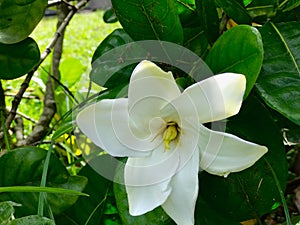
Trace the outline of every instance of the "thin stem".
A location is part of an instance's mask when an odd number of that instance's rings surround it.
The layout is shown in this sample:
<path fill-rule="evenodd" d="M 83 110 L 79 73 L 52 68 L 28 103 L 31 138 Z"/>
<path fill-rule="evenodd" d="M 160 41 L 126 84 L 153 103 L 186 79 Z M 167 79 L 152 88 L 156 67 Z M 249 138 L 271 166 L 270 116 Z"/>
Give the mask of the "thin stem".
<path fill-rule="evenodd" d="M 271 171 L 276 184 L 277 188 L 279 192 L 280 196 L 283 206 L 286 218 L 286 224 L 288 225 L 292 225 L 292 224 L 288 208 L 284 195 L 284 193 L 282 189 L 276 174 L 272 167 L 266 158 L 264 158 L 264 159 Z"/>
<path fill-rule="evenodd" d="M 14 99 L 12 104 L 12 108 L 6 120 L 5 125 L 8 130 L 10 126 L 16 115 L 17 109 L 19 105 L 23 95 L 28 87 L 32 77 L 33 77 L 34 73 L 38 68 L 44 61 L 51 52 L 55 44 L 61 35 L 61 34 L 67 26 L 72 18 L 77 12 L 80 9 L 86 5 L 89 1 L 90 0 L 83 0 L 76 4 L 75 6 L 71 7 L 71 11 L 68 14 L 65 19 L 55 33 L 53 38 L 46 48 L 44 52 L 42 54 L 39 62 L 35 68 L 31 71 L 29 72 L 21 86 L 20 90 L 19 90 Z"/>
<path fill-rule="evenodd" d="M 46 187 L 47 171 L 48 173 L 49 164 L 52 151 L 53 147 L 53 141 L 51 141 L 47 154 L 44 165 L 43 170 L 41 181 L 40 187 Z M 46 194 L 45 192 L 40 192 L 39 198 L 38 209 L 38 215 L 42 217 L 43 217 L 44 207 L 45 200 Z"/>

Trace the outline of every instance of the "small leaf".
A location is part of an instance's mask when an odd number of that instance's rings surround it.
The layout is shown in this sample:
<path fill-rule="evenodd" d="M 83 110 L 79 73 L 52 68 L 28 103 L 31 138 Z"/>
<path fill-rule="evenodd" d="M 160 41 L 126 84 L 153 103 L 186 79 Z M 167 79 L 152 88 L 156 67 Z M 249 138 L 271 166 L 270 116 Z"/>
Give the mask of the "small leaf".
<path fill-rule="evenodd" d="M 55 223 L 54 221 L 44 217 L 41 217 L 36 215 L 32 215 L 30 216 L 24 217 L 13 220 L 6 225 L 10 225 L 42 225 L 55 225 Z"/>
<path fill-rule="evenodd" d="M 261 73 L 257 82 L 256 87 L 260 95 L 264 100 L 268 106 L 274 109 L 293 122 L 300 125 L 300 62 L 299 45 L 300 39 L 299 22 L 291 22 L 287 23 L 283 23 L 277 24 L 269 23 L 265 25 L 260 29 L 263 39 L 265 52 L 264 61 Z"/>
<path fill-rule="evenodd" d="M 0 44 L 0 69 L 1 67 L 0 75 L 0 79 L 14 79 L 24 75 L 30 71 L 36 66 L 40 59 L 40 52 L 37 44 L 32 38 L 28 38 L 16 44 Z"/>
<path fill-rule="evenodd" d="M 131 0 L 130 3 L 126 0 L 112 0 L 113 7 L 118 18 L 125 31 L 135 40 L 160 40 L 172 42 L 179 44 L 183 44 L 183 31 L 179 19 L 175 5 L 175 1 L 171 0 L 166 0 L 158 2 L 153 0 L 146 0 L 142 1 L 138 0 Z"/>
<path fill-rule="evenodd" d="M 0 0 L 0 43 L 10 44 L 19 42 L 27 38 L 39 22 L 43 17 L 48 1 L 46 0 L 16 0 L 14 1 Z"/>
<path fill-rule="evenodd" d="M 215 43 L 209 53 L 206 59 L 206 63 L 210 66 L 214 73 L 220 73 L 229 72 L 240 73 L 245 75 L 247 80 L 245 94 L 244 99 L 249 94 L 255 83 L 261 69 L 263 58 L 263 46 L 260 33 L 254 28 L 247 25 L 240 25 L 232 28 L 219 37 L 219 38 Z"/>

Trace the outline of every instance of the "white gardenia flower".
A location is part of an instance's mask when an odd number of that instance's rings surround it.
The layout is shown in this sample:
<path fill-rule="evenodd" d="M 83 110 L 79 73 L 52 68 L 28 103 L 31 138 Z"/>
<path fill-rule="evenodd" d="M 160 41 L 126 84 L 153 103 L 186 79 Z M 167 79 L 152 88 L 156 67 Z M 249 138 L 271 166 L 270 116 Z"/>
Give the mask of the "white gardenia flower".
<path fill-rule="evenodd" d="M 159 206 L 179 225 L 194 225 L 194 212 L 198 191 L 198 170 L 204 170 L 212 174 L 226 177 L 229 173 L 244 170 L 252 165 L 267 152 L 267 148 L 241 139 L 231 134 L 210 130 L 201 124 L 224 119 L 238 113 L 242 103 L 246 82 L 246 78 L 242 74 L 226 73 L 214 76 L 194 84 L 181 93 L 175 81 L 171 72 L 165 72 L 153 63 L 148 61 L 142 61 L 137 65 L 132 74 L 129 85 L 128 98 L 110 99 L 103 100 L 89 106 L 80 112 L 77 118 L 77 123 L 80 129 L 96 144 L 113 156 L 120 157 L 128 157 L 125 167 L 124 177 L 131 215 L 140 215 L 148 212 Z"/>

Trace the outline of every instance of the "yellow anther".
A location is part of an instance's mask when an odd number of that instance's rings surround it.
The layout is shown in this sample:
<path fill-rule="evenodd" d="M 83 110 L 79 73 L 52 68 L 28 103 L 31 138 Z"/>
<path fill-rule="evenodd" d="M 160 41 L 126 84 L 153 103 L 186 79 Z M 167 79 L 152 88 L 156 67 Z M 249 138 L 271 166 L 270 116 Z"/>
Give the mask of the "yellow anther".
<path fill-rule="evenodd" d="M 178 135 L 179 130 L 178 129 L 177 125 L 169 125 L 165 130 L 163 135 L 163 139 L 165 148 L 165 150 L 169 150 L 170 148 L 170 142 L 176 139 Z"/>

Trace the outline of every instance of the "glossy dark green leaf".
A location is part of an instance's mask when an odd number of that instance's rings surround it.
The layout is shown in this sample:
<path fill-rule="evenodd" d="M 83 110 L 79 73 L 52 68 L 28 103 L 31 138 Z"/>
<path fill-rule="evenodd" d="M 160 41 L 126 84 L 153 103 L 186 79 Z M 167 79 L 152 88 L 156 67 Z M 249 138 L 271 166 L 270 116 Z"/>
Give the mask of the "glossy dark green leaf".
<path fill-rule="evenodd" d="M 55 223 L 54 221 L 49 219 L 45 217 L 41 217 L 36 215 L 32 215 L 30 216 L 24 217 L 13 220 L 6 225 L 10 225 L 43 225 L 55 225 Z"/>
<path fill-rule="evenodd" d="M 252 21 L 252 19 L 245 8 L 236 0 L 216 0 L 217 5 L 221 7 L 229 17 L 239 24 L 250 24 Z"/>
<path fill-rule="evenodd" d="M 115 29 L 112 33 L 107 36 L 99 45 L 95 51 L 92 58 L 92 63 L 98 58 L 102 56 L 105 53 L 113 49 L 122 45 L 129 44 L 127 43 L 133 42 L 133 39 L 122 29 Z"/>
<path fill-rule="evenodd" d="M 32 38 L 28 38 L 16 44 L 0 44 L 0 69 L 1 67 L 0 75 L 0 79 L 14 79 L 24 75 L 30 71 L 36 66 L 40 59 L 40 52 L 37 44 Z"/>
<path fill-rule="evenodd" d="M 143 215 L 139 216 L 131 216 L 129 213 L 129 208 L 127 196 L 125 186 L 121 184 L 124 183 L 124 164 L 120 163 L 116 170 L 115 180 L 114 187 L 114 192 L 116 199 L 117 205 L 121 219 L 123 225 L 139 225 L 143 224 L 152 225 L 170 225 L 174 224 L 167 214 L 164 211 L 161 207 L 159 207 Z"/>
<path fill-rule="evenodd" d="M 226 131 L 249 141 L 269 147 L 268 148 L 268 153 L 251 167 L 238 173 L 232 173 L 227 178 L 211 175 L 205 172 L 200 173 L 200 194 L 208 205 L 220 214 L 219 215 L 231 220 L 239 222 L 258 217 L 270 211 L 278 206 L 281 202 L 278 190 L 272 172 L 265 159 L 269 162 L 276 174 L 282 189 L 284 191 L 286 185 L 287 175 L 287 165 L 286 158 L 280 130 L 276 126 L 267 109 L 257 99 L 250 95 L 244 103 L 239 114 L 229 119 L 227 123 Z"/>
<path fill-rule="evenodd" d="M 103 16 L 103 20 L 107 23 L 114 23 L 118 21 L 118 18 L 116 16 L 113 8 L 109 8 L 111 9 L 106 10 Z"/>
<path fill-rule="evenodd" d="M 179 44 L 183 44 L 183 33 L 182 29 L 175 5 L 175 1 L 171 0 L 167 0 L 158 2 L 153 0 L 146 0 L 142 1 L 138 0 L 132 0 L 129 2 L 126 0 L 111 0 L 116 14 L 120 22 L 127 33 L 135 40 L 160 40 L 172 42 Z"/>
<path fill-rule="evenodd" d="M 48 1 L 46 0 L 9 0 L 11 1 L 4 0 L 0 0 L 0 43 L 10 44 L 19 42 L 27 38 L 39 22 L 43 17 Z"/>
<path fill-rule="evenodd" d="M 105 63 L 103 63 L 103 59 L 111 60 L 120 60 L 121 63 L 124 60 L 122 58 L 124 53 L 123 51 L 119 52 L 108 57 L 101 58 L 104 54 L 115 48 L 129 43 L 133 41 L 129 35 L 122 29 L 116 29 L 101 42 L 94 53 L 92 60 L 93 64 L 92 65 L 92 70 L 90 74 L 90 77 L 92 81 L 100 85 L 100 86 L 104 86 L 108 88 L 114 88 L 120 85 L 124 86 L 124 85 L 128 84 L 131 73 L 135 65 L 131 65 L 123 67 L 118 64 L 121 64 L 115 61 L 114 66 L 109 66 Z"/>
<path fill-rule="evenodd" d="M 207 54 L 208 50 L 208 41 L 203 29 L 199 27 L 194 27 L 196 28 L 184 28 L 184 47 L 188 48 L 190 50 L 198 55 L 198 56 L 203 57 Z"/>
<path fill-rule="evenodd" d="M 83 176 L 88 178 L 88 183 L 85 188 L 83 192 L 89 194 L 88 198 L 79 197 L 78 201 L 69 209 L 57 217 L 56 222 L 61 225 L 83 224 L 90 225 L 99 224 L 103 221 L 104 211 L 108 202 L 111 201 L 111 197 L 109 195 L 112 190 L 113 185 L 111 181 L 106 179 L 102 175 L 97 173 L 90 165 L 101 164 L 106 166 L 110 171 L 114 171 L 115 164 L 116 160 L 112 160 L 112 157 L 108 155 L 102 155 L 102 156 L 95 158 L 91 161 L 84 167 L 80 170 L 79 175 Z"/>
<path fill-rule="evenodd" d="M 216 40 L 219 35 L 219 19 L 216 7 L 215 2 L 214 0 L 198 0 L 197 2 L 196 0 L 197 11 L 200 16 L 201 20 L 201 23 L 204 29 L 206 35 L 208 39 L 212 42 Z"/>
<path fill-rule="evenodd" d="M 180 21 L 183 28 L 190 28 L 199 26 L 200 17 L 197 14 L 195 3 L 195 1 L 193 0 L 176 0 L 175 3 Z"/>
<path fill-rule="evenodd" d="M 4 187 L 7 186 L 39 186 L 41 181 L 43 166 L 47 151 L 39 148 L 31 147 L 26 147 L 10 151 L 0 158 L 0 186 Z M 47 182 L 46 186 L 70 189 L 78 191 L 82 191 L 87 181 L 85 177 L 77 176 L 70 176 L 64 166 L 59 159 L 52 154 L 48 170 Z M 4 193 L 0 194 L 0 201 L 13 201 L 22 204 L 22 207 L 15 208 L 17 216 L 22 216 L 36 214 L 37 211 L 39 193 L 23 193 L 11 192 L 9 193 Z M 47 203 L 52 210 L 54 214 L 60 213 L 73 205 L 78 198 L 78 196 L 61 194 L 47 194 Z"/>
<path fill-rule="evenodd" d="M 230 29 L 222 35 L 219 38 L 215 43 L 209 53 L 206 59 L 206 62 L 211 69 L 212 69 L 215 74 L 220 73 L 229 72 L 240 73 L 245 75 L 247 80 L 246 86 L 245 97 L 249 94 L 255 83 L 261 69 L 263 58 L 263 46 L 261 36 L 259 32 L 254 28 L 247 25 L 240 25 Z"/>
<path fill-rule="evenodd" d="M 296 124 L 300 125 L 300 58 L 299 49 L 300 37 L 299 22 L 290 22 L 288 23 L 282 23 L 278 24 L 268 23 L 260 30 L 263 40 L 265 52 L 262 70 L 256 85 L 258 91 L 260 95 L 269 106 L 277 111 Z"/>

